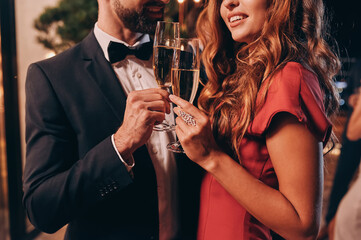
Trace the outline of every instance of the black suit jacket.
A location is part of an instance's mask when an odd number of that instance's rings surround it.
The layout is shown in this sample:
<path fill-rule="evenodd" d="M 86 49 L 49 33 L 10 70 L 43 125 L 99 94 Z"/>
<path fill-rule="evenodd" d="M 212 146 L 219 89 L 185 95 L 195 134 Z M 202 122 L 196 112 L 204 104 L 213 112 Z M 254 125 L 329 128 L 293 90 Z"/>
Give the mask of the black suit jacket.
<path fill-rule="evenodd" d="M 126 97 L 118 80 L 111 66 L 107 61 L 92 32 L 81 43 L 53 58 L 29 65 L 26 83 L 26 130 L 27 152 L 24 176 L 24 204 L 30 221 L 40 230 L 51 233 L 68 224 L 66 239 L 158 239 L 158 211 L 157 188 L 155 172 L 147 150 L 144 145 L 134 153 L 136 165 L 134 169 L 134 181 L 130 176 L 119 159 L 112 145 L 110 136 L 118 129 L 122 122 L 126 104 Z M 200 169 L 181 155 L 177 159 L 179 172 L 182 239 L 195 239 L 198 208 Z"/>

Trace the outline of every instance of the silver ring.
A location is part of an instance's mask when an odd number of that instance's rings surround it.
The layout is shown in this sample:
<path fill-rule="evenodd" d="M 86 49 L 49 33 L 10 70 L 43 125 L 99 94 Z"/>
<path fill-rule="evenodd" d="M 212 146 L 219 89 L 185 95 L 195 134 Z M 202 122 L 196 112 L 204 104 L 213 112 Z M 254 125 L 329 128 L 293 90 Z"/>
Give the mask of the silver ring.
<path fill-rule="evenodd" d="M 196 126 L 196 121 L 195 121 L 193 116 L 189 114 L 184 112 L 185 111 L 180 110 L 179 113 L 180 113 L 179 115 L 182 119 L 187 125 Z"/>

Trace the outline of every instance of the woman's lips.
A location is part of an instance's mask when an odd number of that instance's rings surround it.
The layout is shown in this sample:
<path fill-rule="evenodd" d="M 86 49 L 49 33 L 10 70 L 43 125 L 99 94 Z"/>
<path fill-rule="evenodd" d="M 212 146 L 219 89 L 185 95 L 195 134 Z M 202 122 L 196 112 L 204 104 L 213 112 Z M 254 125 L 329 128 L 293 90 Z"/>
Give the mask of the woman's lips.
<path fill-rule="evenodd" d="M 239 25 L 240 24 L 245 21 L 246 18 L 248 18 L 248 15 L 239 13 L 237 14 L 233 14 L 228 17 L 229 21 L 229 23 L 230 27 L 234 27 Z"/>

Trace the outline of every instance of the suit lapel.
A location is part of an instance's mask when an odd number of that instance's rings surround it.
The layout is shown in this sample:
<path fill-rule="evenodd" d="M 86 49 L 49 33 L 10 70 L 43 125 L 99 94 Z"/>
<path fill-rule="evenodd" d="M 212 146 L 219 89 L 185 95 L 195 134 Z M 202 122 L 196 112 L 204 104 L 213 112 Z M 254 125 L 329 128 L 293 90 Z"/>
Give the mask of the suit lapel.
<path fill-rule="evenodd" d="M 97 41 L 93 32 L 91 32 L 82 42 L 83 54 L 83 58 L 86 63 L 86 70 L 91 80 L 95 82 L 105 99 L 112 109 L 114 113 L 121 122 L 123 121 L 126 104 L 126 95 L 110 63 L 105 58 L 102 50 Z M 149 171 L 149 176 L 146 178 L 148 182 L 150 178 L 156 180 L 155 173 L 147 148 L 144 145 L 134 152 L 134 157 L 138 162 L 134 170 L 140 172 L 145 171 Z M 149 162 L 146 164 L 143 163 L 139 164 L 139 161 Z M 137 174 L 141 176 L 145 174 Z"/>
<path fill-rule="evenodd" d="M 102 50 L 97 41 L 93 32 L 91 32 L 82 42 L 83 58 L 90 79 L 95 82 L 99 89 L 103 95 L 106 101 L 110 106 L 117 118 L 122 122 L 124 115 L 126 103 L 126 96 L 118 79 L 111 65 L 105 58 Z"/>

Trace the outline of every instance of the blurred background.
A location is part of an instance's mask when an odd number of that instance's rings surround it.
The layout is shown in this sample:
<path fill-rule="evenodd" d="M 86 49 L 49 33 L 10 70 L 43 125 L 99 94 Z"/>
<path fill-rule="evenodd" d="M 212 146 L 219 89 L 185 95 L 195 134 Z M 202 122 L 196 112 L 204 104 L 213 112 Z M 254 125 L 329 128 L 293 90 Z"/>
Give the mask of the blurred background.
<path fill-rule="evenodd" d="M 50 239 L 54 240 L 63 239 L 64 228 L 53 234 L 44 234 L 33 227 L 27 219 L 21 203 L 22 195 L 22 173 L 25 160 L 25 124 L 24 119 L 25 98 L 24 89 L 26 73 L 29 64 L 52 56 L 72 46 L 83 39 L 93 27 L 97 17 L 97 0 L 0 0 L 0 161 L 0 240 L 25 240 L 29 239 L 43 240 Z M 327 15 L 331 20 L 331 35 L 328 40 L 333 44 L 333 37 L 336 41 L 343 65 L 342 70 L 337 77 L 336 85 L 340 93 L 341 99 L 341 108 L 334 120 L 336 135 L 339 139 L 334 148 L 325 157 L 325 168 L 324 213 L 328 205 L 330 192 L 342 144 L 342 135 L 350 108 L 347 101 L 349 96 L 360 86 L 361 70 L 357 67 L 361 57 L 361 33 L 360 28 L 361 18 L 357 8 L 353 6 L 351 0 L 324 0 L 327 7 Z M 204 6 L 204 0 L 171 0 L 167 6 L 166 15 L 166 21 L 180 21 L 182 36 L 194 36 L 194 30 L 196 21 L 200 12 Z"/>

